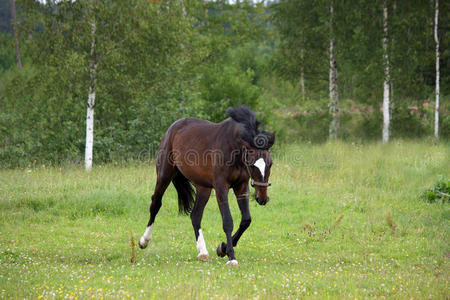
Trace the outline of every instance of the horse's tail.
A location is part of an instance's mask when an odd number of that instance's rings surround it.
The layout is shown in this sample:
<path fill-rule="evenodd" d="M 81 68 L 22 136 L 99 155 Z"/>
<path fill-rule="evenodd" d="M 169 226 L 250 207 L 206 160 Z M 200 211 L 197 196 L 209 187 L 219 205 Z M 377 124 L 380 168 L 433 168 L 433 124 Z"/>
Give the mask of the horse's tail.
<path fill-rule="evenodd" d="M 188 179 L 178 170 L 177 171 L 175 177 L 171 180 L 177 190 L 178 196 L 179 214 L 189 214 L 192 210 L 194 204 L 195 198 L 195 193 Z"/>

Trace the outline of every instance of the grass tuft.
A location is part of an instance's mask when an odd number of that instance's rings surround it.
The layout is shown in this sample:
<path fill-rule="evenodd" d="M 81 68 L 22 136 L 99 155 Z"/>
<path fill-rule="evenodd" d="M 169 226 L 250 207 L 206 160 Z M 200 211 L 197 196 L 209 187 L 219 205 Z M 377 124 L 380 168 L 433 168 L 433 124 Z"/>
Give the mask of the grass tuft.
<path fill-rule="evenodd" d="M 332 224 L 331 229 L 335 229 L 339 224 L 342 220 L 344 216 L 344 214 L 342 214 L 335 220 L 336 221 Z"/>
<path fill-rule="evenodd" d="M 135 246 L 135 240 L 132 232 L 130 232 L 130 242 L 131 252 L 131 256 L 130 263 L 136 263 L 136 259 Z"/>
<path fill-rule="evenodd" d="M 393 221 L 392 216 L 390 211 L 387 212 L 386 221 L 387 223 L 392 232 L 392 235 L 395 236 L 397 226 L 396 225 Z"/>

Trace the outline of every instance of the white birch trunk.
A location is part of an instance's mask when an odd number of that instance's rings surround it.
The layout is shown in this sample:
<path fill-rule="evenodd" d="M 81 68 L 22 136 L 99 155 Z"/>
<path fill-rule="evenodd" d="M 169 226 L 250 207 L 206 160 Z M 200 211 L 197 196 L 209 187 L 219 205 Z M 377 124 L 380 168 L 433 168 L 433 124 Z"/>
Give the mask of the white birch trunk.
<path fill-rule="evenodd" d="M 87 105 L 86 128 L 86 137 L 85 160 L 85 168 L 88 172 L 92 169 L 93 153 L 94 131 L 94 111 L 96 92 L 96 75 L 98 64 L 95 57 L 95 50 L 96 44 L 95 40 L 96 30 L 96 25 L 94 21 L 91 25 L 91 40 L 90 63 L 90 82 L 88 100 Z"/>
<path fill-rule="evenodd" d="M 439 4 L 439 0 L 435 0 L 435 20 L 434 33 L 434 37 L 436 44 L 436 85 L 435 114 L 434 135 L 437 140 L 439 137 L 439 122 L 440 88 L 440 77 L 439 62 L 440 56 L 439 49 L 438 26 Z"/>
<path fill-rule="evenodd" d="M 390 132 L 390 81 L 389 57 L 388 52 L 388 15 L 387 0 L 384 0 L 384 29 L 383 42 L 383 46 L 384 76 L 385 74 L 384 81 L 383 104 L 383 124 L 382 139 L 383 143 L 389 142 Z"/>
<path fill-rule="evenodd" d="M 396 100 L 394 96 L 394 90 L 395 84 L 393 76 L 390 74 L 389 82 L 390 86 L 390 100 L 389 98 L 390 106 L 390 111 L 391 113 L 394 111 L 395 107 L 395 102 Z M 391 18 L 393 21 L 396 15 L 397 7 L 397 2 L 395 1 L 394 0 L 392 13 Z M 393 35 L 390 39 L 390 41 L 391 49 L 395 49 L 395 39 Z"/>
<path fill-rule="evenodd" d="M 329 107 L 330 112 L 332 116 L 332 120 L 330 124 L 329 131 L 329 139 L 336 139 L 338 135 L 339 126 L 340 124 L 338 112 L 339 112 L 339 100 L 338 89 L 337 72 L 336 57 L 334 45 L 334 8 L 334 2 L 335 1 L 331 0 L 330 7 L 330 45 L 329 49 L 330 55 L 329 83 L 330 102 Z"/>

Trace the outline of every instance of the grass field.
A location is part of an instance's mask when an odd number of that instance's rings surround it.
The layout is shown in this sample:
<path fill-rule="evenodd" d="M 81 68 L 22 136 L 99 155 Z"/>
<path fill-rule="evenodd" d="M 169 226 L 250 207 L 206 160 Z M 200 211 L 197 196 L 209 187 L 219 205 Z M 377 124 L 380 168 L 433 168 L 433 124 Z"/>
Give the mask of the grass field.
<path fill-rule="evenodd" d="M 225 239 L 216 200 L 212 196 L 205 210 L 202 228 L 211 258 L 206 262 L 198 261 L 193 230 L 189 218 L 178 214 L 175 189 L 171 186 L 163 199 L 163 205 L 155 223 L 152 242 L 146 250 L 136 249 L 136 263 L 131 264 L 130 235 L 139 240 L 148 219 L 148 207 L 155 180 L 154 164 L 123 166 L 97 166 L 88 174 L 79 166 L 73 166 L 0 171 L 0 298 L 122 298 L 126 297 L 152 299 L 209 298 L 407 298 L 449 298 L 450 252 L 450 213 L 449 204 L 423 202 L 419 196 L 422 191 L 434 185 L 440 176 L 450 177 L 450 145 L 421 142 L 395 141 L 388 145 L 332 143 L 321 145 L 291 145 L 274 151 L 269 204 L 264 207 L 251 200 L 252 224 L 235 249 L 239 267 L 225 267 L 226 260 L 215 256 L 216 246 Z M 229 196 L 236 229 L 240 217 L 234 196 Z"/>

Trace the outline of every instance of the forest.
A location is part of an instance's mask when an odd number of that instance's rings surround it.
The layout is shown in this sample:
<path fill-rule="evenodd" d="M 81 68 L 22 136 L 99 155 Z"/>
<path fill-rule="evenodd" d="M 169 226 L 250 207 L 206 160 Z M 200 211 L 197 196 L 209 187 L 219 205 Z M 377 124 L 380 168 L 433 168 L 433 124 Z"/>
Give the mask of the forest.
<path fill-rule="evenodd" d="M 269 1 L 128 0 L 106 1 L 87 0 L 67 1 L 1 0 L 0 8 L 0 161 L 3 168 L 22 167 L 43 164 L 83 163 L 88 136 L 92 134 L 94 163 L 128 160 L 146 160 L 154 156 L 160 140 L 168 126 L 177 119 L 188 116 L 219 122 L 225 118 L 225 109 L 230 106 L 246 105 L 252 108 L 268 129 L 276 131 L 277 146 L 295 143 L 321 143 L 331 139 L 354 142 L 377 141 L 388 142 L 394 139 L 436 139 L 447 140 L 450 136 L 449 92 L 450 72 L 450 48 L 447 34 L 450 20 L 449 1 L 427 0 L 402 1 L 398 0 L 291 0 Z"/>

